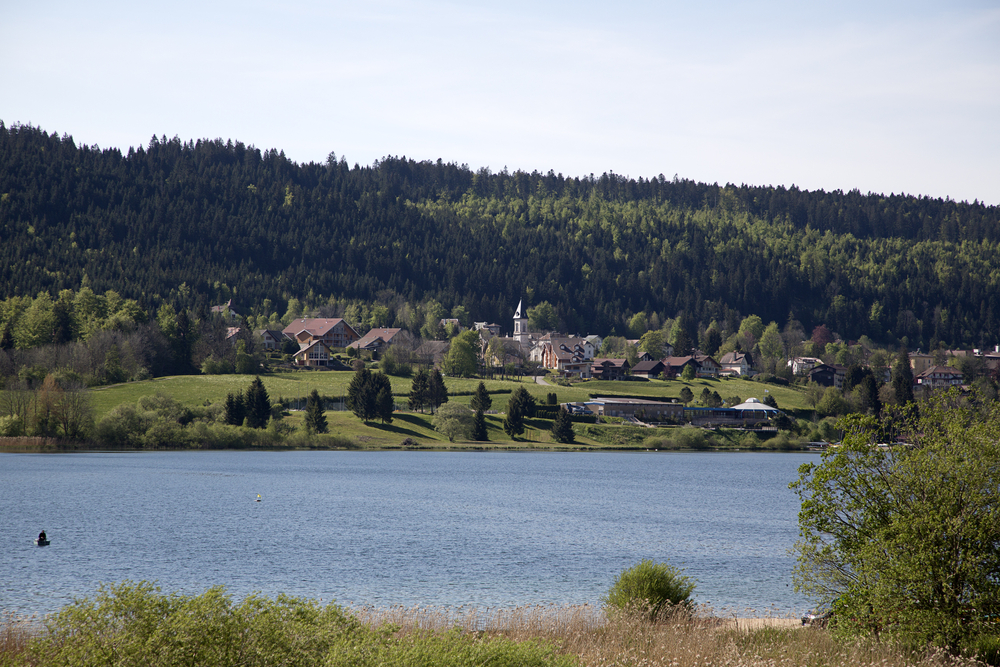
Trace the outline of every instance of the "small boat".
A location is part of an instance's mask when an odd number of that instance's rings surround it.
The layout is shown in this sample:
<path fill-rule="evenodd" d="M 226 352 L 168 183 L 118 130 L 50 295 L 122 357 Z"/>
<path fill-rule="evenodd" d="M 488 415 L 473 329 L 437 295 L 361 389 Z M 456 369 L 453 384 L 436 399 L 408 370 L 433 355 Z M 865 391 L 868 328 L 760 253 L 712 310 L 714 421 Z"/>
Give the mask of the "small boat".
<path fill-rule="evenodd" d="M 43 540 L 39 538 L 35 538 L 34 541 L 35 544 L 40 547 L 50 545 L 50 541 L 47 539 Z"/>
<path fill-rule="evenodd" d="M 258 494 L 256 500 L 256 502 L 261 502 L 262 498 L 261 498 L 260 494 Z"/>

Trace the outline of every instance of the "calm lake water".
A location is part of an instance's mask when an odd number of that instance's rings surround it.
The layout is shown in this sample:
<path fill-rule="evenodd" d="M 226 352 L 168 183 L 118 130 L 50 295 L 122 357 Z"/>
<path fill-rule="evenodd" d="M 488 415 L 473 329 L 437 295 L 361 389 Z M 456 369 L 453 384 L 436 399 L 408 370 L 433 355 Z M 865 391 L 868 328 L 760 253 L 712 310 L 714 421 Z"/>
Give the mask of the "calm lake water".
<path fill-rule="evenodd" d="M 236 598 L 255 591 L 272 597 L 280 592 L 344 604 L 506 607 L 527 604 L 597 604 L 617 573 L 644 558 L 669 561 L 697 580 L 696 600 L 725 613 L 801 613 L 809 604 L 792 590 L 789 548 L 797 538 L 798 499 L 787 487 L 801 463 L 819 458 L 813 454 L 716 453 L 231 452 L 0 454 L 0 611 L 50 613 L 75 598 L 92 595 L 100 582 L 155 580 L 165 591 L 195 593 L 221 583 Z M 31 540 L 45 528 L 52 546 L 38 549 Z"/>

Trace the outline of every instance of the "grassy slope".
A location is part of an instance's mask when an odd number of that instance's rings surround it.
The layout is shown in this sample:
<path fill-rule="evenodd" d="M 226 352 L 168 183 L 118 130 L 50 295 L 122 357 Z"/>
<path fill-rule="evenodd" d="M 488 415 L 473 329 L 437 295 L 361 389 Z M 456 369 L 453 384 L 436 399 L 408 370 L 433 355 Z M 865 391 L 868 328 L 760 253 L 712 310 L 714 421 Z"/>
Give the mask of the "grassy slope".
<path fill-rule="evenodd" d="M 527 381 L 484 380 L 487 389 L 493 391 L 503 389 L 512 390 L 521 385 L 543 402 L 548 392 L 556 392 L 559 402 L 585 401 L 590 394 L 647 396 L 651 398 L 679 398 L 683 386 L 688 386 L 697 398 L 705 387 L 718 392 L 722 398 L 738 396 L 744 400 L 753 396 L 761 400 L 770 392 L 782 409 L 807 409 L 804 392 L 799 387 L 783 387 L 737 379 L 697 380 L 690 382 L 653 380 L 646 382 L 608 382 L 594 381 L 575 384 L 571 387 L 554 386 L 548 387 Z M 245 391 L 253 376 L 235 375 L 200 376 L 170 376 L 146 381 L 96 388 L 92 394 L 98 418 L 123 402 L 133 402 L 141 397 L 162 392 L 190 407 L 224 400 L 228 392 Z M 304 398 L 314 389 L 326 396 L 345 396 L 353 371 L 330 371 L 326 372 L 288 372 L 261 376 L 271 398 Z M 445 378 L 449 392 L 473 392 L 480 379 Z M 394 394 L 401 399 L 410 392 L 411 378 L 390 377 Z M 494 395 L 494 409 L 502 410 L 506 403 L 506 394 Z M 471 396 L 454 396 L 452 400 L 466 405 Z"/>
<path fill-rule="evenodd" d="M 502 431 L 502 416 L 487 416 L 490 442 L 483 443 L 450 443 L 433 430 L 432 415 L 405 412 L 395 413 L 392 424 L 362 424 L 351 412 L 329 411 L 327 415 L 331 433 L 349 438 L 364 447 L 396 447 L 406 438 L 412 438 L 423 446 L 442 447 L 527 448 L 540 446 L 581 449 L 600 446 L 597 442 L 578 434 L 578 443 L 570 446 L 559 445 L 552 440 L 549 430 L 551 422 L 543 419 L 529 420 L 525 434 L 514 442 Z M 570 387 L 540 385 L 529 381 L 485 380 L 487 390 L 512 390 L 522 385 L 543 404 L 548 392 L 555 392 L 559 402 L 584 401 L 590 394 L 647 396 L 651 398 L 677 398 L 686 384 L 697 398 L 706 386 L 724 398 L 735 396 L 764 398 L 769 391 L 784 409 L 806 408 L 804 393 L 798 388 L 769 385 L 738 379 L 719 380 L 626 382 L 583 382 Z M 245 390 L 253 376 L 222 375 L 218 376 L 173 376 L 94 389 L 92 394 L 97 420 L 121 403 L 133 403 L 141 397 L 163 393 L 190 407 L 223 401 L 228 393 Z M 346 395 L 353 371 L 290 372 L 261 376 L 271 398 L 305 398 L 314 388 L 322 395 L 332 397 Z M 445 378 L 445 383 L 450 393 L 474 391 L 480 379 Z M 412 382 L 409 378 L 391 377 L 393 391 L 399 401 L 404 403 Z M 493 394 L 493 411 L 503 412 L 509 394 Z M 301 424 L 304 414 L 295 410 L 286 421 L 293 426 Z M 451 397 L 452 402 L 467 404 L 472 397 L 466 395 Z"/>

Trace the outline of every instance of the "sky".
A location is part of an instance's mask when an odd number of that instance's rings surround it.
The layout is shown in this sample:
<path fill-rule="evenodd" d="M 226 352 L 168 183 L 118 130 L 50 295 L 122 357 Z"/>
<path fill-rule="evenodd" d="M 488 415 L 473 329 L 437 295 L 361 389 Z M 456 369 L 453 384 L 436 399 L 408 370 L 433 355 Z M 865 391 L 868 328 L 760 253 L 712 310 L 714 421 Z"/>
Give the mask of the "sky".
<path fill-rule="evenodd" d="M 971 0 L 884 2 L 876 0 L 735 2 L 546 0 L 501 2 L 285 0 L 143 0 L 0 0 L 0 121 L 29 124 L 103 148 L 147 145 L 153 135 L 188 140 L 223 138 L 281 151 L 296 162 L 324 162 L 330 153 L 363 166 L 388 155 L 467 164 L 471 169 L 550 171 L 574 177 L 613 172 L 634 178 L 663 175 L 707 182 L 921 195 L 1000 205 L 1000 2 Z"/>

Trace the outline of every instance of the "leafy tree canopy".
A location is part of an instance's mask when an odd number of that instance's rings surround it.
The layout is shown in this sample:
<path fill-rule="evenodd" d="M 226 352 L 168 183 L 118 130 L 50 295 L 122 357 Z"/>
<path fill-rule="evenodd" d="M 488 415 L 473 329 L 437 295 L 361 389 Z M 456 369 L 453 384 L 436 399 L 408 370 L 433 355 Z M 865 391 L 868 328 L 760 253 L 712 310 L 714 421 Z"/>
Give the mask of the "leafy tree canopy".
<path fill-rule="evenodd" d="M 797 588 L 835 607 L 837 628 L 855 635 L 878 634 L 895 636 L 919 646 L 932 644 L 956 651 L 973 648 L 980 637 L 991 634 L 1000 608 L 1000 493 L 995 478 L 1000 465 L 1000 407 L 994 402 L 985 405 L 951 391 L 937 395 L 917 413 L 911 409 L 900 421 L 899 429 L 908 445 L 886 448 L 879 445 L 885 425 L 872 417 L 853 416 L 837 424 L 846 431 L 842 446 L 824 453 L 821 462 L 802 465 L 799 480 L 791 485 L 801 497 L 799 559 L 795 578 Z"/>

